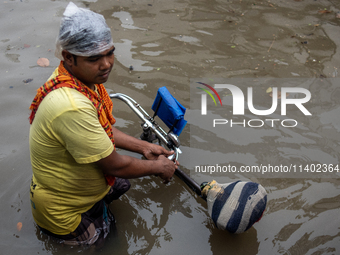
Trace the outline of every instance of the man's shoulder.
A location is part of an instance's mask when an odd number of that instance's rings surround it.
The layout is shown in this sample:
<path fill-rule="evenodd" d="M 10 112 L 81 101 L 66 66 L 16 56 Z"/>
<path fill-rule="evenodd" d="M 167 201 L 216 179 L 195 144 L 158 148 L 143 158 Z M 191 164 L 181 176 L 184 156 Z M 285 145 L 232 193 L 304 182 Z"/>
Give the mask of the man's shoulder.
<path fill-rule="evenodd" d="M 75 113 L 79 113 L 76 115 L 84 114 L 93 116 L 97 116 L 97 111 L 90 100 L 84 95 L 72 88 L 63 87 L 52 91 L 48 93 L 41 103 L 36 114 L 35 118 L 38 122 L 49 123 L 53 121 L 58 118 L 59 119 L 63 116 L 69 115 L 66 113 L 71 113 L 73 117 Z"/>
<path fill-rule="evenodd" d="M 46 96 L 42 103 L 45 101 L 45 105 L 47 106 L 48 105 L 52 106 L 55 110 L 59 109 L 60 110 L 74 110 L 83 109 L 83 108 L 95 110 L 95 109 L 91 101 L 84 95 L 78 91 L 74 89 L 66 87 L 62 87 L 52 91 Z"/>

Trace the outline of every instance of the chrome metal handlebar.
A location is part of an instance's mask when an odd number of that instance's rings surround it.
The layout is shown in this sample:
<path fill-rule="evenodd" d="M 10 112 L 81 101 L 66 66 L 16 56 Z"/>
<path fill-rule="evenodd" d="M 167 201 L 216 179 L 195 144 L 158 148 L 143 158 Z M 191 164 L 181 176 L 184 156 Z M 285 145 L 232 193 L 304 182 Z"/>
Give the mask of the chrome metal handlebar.
<path fill-rule="evenodd" d="M 172 162 L 178 160 L 178 155 L 182 153 L 179 148 L 180 144 L 178 136 L 171 132 L 167 133 L 159 126 L 153 118 L 149 116 L 147 112 L 134 100 L 130 97 L 124 94 L 118 93 L 109 93 L 110 98 L 116 98 L 121 100 L 127 104 L 139 117 L 144 123 L 143 125 L 143 129 L 150 129 L 163 144 L 170 150 L 174 150 L 174 154 L 168 157 Z M 177 168 L 175 172 L 176 175 L 185 182 L 187 186 L 193 190 L 197 195 L 201 196 L 201 188 L 199 184 L 192 179 L 184 172 L 178 168 Z"/>
<path fill-rule="evenodd" d="M 115 98 L 119 99 L 127 104 L 137 115 L 144 123 L 143 128 L 147 129 L 151 129 L 155 134 L 158 139 L 170 150 L 174 150 L 174 154 L 168 157 L 172 161 L 178 160 L 178 155 L 182 153 L 179 148 L 180 144 L 179 141 L 178 136 L 171 132 L 167 133 L 159 126 L 156 122 L 135 100 L 128 96 L 124 94 L 120 93 L 109 93 L 110 98 Z"/>

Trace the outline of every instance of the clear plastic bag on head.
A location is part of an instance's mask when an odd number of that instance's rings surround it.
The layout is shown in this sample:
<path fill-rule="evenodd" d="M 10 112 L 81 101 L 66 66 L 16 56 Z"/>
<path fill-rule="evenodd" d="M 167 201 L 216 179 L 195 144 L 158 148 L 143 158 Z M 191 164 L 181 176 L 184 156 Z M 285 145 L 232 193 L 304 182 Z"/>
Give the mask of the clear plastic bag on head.
<path fill-rule="evenodd" d="M 66 8 L 61 21 L 59 34 L 57 38 L 55 56 L 62 60 L 63 60 L 62 53 L 63 50 L 67 50 L 72 54 L 79 56 L 87 56 L 85 57 L 96 55 L 111 48 L 113 46 L 113 42 L 110 29 L 106 23 L 104 17 L 101 15 L 93 12 L 89 10 L 77 7 L 73 2 L 70 2 Z"/>

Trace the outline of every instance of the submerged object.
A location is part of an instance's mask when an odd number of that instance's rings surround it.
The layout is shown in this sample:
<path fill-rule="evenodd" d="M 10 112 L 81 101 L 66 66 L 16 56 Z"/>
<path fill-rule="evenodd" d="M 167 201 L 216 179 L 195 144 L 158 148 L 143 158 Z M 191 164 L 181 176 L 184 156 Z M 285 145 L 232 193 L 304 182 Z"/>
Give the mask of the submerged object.
<path fill-rule="evenodd" d="M 262 185 L 252 182 L 239 181 L 231 183 L 219 184 L 214 180 L 205 184 L 202 190 L 202 196 L 207 199 L 208 212 L 215 224 L 217 228 L 228 231 L 232 233 L 242 233 L 249 229 L 256 222 L 260 220 L 266 207 L 267 199 L 267 194 Z"/>

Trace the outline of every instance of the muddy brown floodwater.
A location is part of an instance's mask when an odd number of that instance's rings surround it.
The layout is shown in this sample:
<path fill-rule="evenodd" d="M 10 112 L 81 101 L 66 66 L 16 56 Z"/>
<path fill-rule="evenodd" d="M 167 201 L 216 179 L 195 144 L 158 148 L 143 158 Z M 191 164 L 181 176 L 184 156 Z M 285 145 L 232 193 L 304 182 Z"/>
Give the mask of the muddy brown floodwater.
<path fill-rule="evenodd" d="M 206 203 L 183 184 L 177 177 L 165 186 L 156 176 L 132 180 L 133 188 L 111 207 L 117 220 L 117 230 L 110 235 L 101 251 L 76 247 L 63 247 L 53 242 L 40 233 L 32 219 L 29 198 L 29 187 L 31 175 L 28 141 L 28 108 L 37 90 L 60 63 L 54 56 L 54 44 L 61 16 L 69 1 L 27 0 L 2 0 L 0 4 L 1 29 L 0 40 L 0 107 L 0 166 L 1 172 L 0 187 L 1 215 L 0 246 L 1 254 L 114 254 L 227 254 L 340 254 L 340 188 L 339 173 L 334 170 L 327 174 L 306 173 L 301 177 L 288 175 L 267 177 L 258 175 L 217 173 L 196 173 L 193 164 L 201 165 L 219 155 L 225 155 L 223 163 L 234 166 L 270 164 L 274 165 L 339 164 L 340 138 L 340 91 L 338 79 L 340 34 L 340 2 L 335 0 L 180 0 L 176 1 L 156 0 L 123 0 L 74 1 L 78 6 L 88 8 L 104 15 L 111 28 L 116 48 L 115 65 L 106 87 L 111 91 L 127 94 L 139 102 L 148 111 L 159 87 L 165 86 L 188 110 L 188 125 L 180 136 L 183 153 L 179 160 L 183 169 L 198 182 L 215 179 L 221 183 L 234 181 L 238 179 L 259 181 L 268 191 L 268 204 L 262 220 L 244 234 L 236 235 L 217 230 L 207 212 Z M 246 82 L 239 85 L 244 92 L 248 81 L 262 79 L 278 83 L 286 79 L 322 80 L 303 84 L 311 92 L 312 98 L 307 107 L 313 114 L 309 117 L 298 113 L 293 116 L 299 123 L 295 128 L 276 127 L 244 128 L 226 128 L 221 134 L 194 116 L 192 82 L 203 79 L 213 85 L 216 80 L 227 81 L 244 77 Z M 135 137 L 139 137 L 141 130 L 137 116 L 122 102 L 114 102 L 114 114 L 117 119 L 117 127 Z M 269 85 L 255 87 L 255 104 L 267 109 L 271 99 L 266 92 Z M 209 105 L 209 115 L 220 119 L 231 118 L 231 103 L 227 104 L 228 94 L 223 90 L 222 97 L 228 108 L 228 117 Z M 50 59 L 50 67 L 39 67 L 37 63 L 39 57 Z M 245 119 L 255 119 L 249 113 Z"/>

